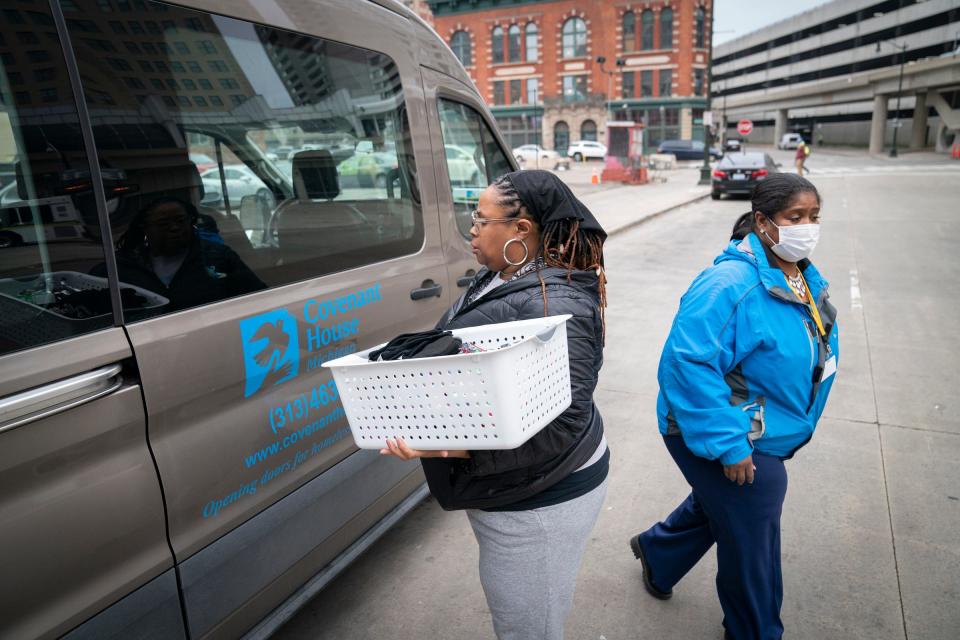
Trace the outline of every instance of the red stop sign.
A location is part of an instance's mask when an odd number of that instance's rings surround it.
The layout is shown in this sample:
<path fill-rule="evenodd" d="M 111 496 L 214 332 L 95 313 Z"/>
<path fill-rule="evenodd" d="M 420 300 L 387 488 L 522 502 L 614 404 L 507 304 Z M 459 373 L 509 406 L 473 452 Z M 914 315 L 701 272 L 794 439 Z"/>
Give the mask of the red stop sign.
<path fill-rule="evenodd" d="M 751 120 L 747 119 L 743 119 L 738 122 L 737 130 L 740 135 L 747 136 L 752 132 L 753 128 L 753 124 Z"/>

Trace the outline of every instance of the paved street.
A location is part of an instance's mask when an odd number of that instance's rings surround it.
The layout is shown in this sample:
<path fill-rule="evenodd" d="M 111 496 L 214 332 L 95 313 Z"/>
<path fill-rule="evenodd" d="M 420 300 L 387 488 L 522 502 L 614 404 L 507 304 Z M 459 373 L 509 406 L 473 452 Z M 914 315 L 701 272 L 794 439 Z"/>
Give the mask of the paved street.
<path fill-rule="evenodd" d="M 790 483 L 783 517 L 784 622 L 791 639 L 876 639 L 943 640 L 957 637 L 960 621 L 960 362 L 956 358 L 960 329 L 960 262 L 955 254 L 960 238 L 960 162 L 945 166 L 942 156 L 906 156 L 895 162 L 863 154 L 815 150 L 809 162 L 823 197 L 823 239 L 814 259 L 831 282 L 831 298 L 840 311 L 841 365 L 833 394 L 814 440 L 789 463 Z M 610 492 L 585 557 L 566 637 L 597 640 L 721 638 L 721 614 L 714 589 L 715 560 L 711 553 L 678 585 L 670 602 L 655 601 L 642 591 L 639 566 L 628 549 L 628 537 L 667 514 L 689 491 L 656 432 L 655 410 L 657 360 L 679 298 L 691 280 L 725 246 L 733 220 L 750 207 L 746 201 L 704 199 L 616 235 L 608 244 L 609 302 L 606 360 L 596 398 L 604 416 L 612 453 Z M 477 548 L 463 513 L 445 513 L 430 499 L 415 510 L 287 624 L 275 637 L 284 640 L 315 638 L 493 638 L 477 572 Z M 584 196 L 602 221 L 611 209 L 642 209 L 646 187 L 602 189 Z M 788 168 L 793 152 L 771 152 Z M 899 172 L 870 167 L 901 167 Z"/>

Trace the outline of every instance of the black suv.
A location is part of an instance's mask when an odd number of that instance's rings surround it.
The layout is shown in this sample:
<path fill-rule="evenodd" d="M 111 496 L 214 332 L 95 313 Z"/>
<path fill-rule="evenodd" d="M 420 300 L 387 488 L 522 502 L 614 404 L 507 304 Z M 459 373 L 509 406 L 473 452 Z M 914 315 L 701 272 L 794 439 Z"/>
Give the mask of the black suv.
<path fill-rule="evenodd" d="M 678 160 L 695 160 L 702 159 L 704 154 L 704 144 L 702 141 L 690 140 L 665 140 L 657 147 L 657 152 L 663 154 L 673 154 Z M 710 152 L 711 159 L 718 159 L 723 155 L 718 149 L 711 147 Z"/>

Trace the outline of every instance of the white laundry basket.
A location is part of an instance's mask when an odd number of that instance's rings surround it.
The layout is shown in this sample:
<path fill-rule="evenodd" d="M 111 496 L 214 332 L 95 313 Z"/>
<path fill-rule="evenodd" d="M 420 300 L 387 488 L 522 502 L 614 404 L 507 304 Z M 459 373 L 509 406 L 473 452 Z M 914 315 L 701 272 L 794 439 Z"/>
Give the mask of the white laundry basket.
<path fill-rule="evenodd" d="M 570 314 L 453 330 L 453 335 L 488 350 L 484 352 L 404 360 L 369 362 L 366 356 L 372 349 L 324 363 L 332 372 L 356 445 L 365 449 L 385 448 L 385 439 L 401 437 L 413 448 L 428 450 L 455 449 L 512 449 L 522 444 L 564 411 L 571 403 L 570 373 L 565 323 Z"/>

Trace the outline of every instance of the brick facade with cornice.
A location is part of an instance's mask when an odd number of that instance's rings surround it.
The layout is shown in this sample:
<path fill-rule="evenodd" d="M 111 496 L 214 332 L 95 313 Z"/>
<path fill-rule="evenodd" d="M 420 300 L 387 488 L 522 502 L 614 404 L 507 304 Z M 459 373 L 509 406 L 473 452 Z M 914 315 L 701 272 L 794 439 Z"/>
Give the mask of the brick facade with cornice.
<path fill-rule="evenodd" d="M 698 68 L 702 74 L 705 93 L 711 0 L 428 0 L 433 13 L 436 32 L 459 53 L 453 42 L 455 33 L 462 46 L 464 37 L 469 39 L 471 64 L 465 68 L 496 116 L 510 144 L 533 142 L 534 135 L 546 148 L 555 148 L 554 131 L 558 123 L 566 123 L 571 141 L 590 135 L 592 121 L 599 140 L 605 141 L 605 122 L 611 111 L 615 119 L 631 119 L 646 122 L 652 138 L 691 137 L 699 127 L 699 116 L 706 102 L 704 95 L 694 95 Z M 586 27 L 585 50 L 564 52 L 563 25 L 572 18 L 580 18 Z M 520 31 L 519 60 L 509 61 L 509 29 L 516 24 Z M 527 61 L 527 24 L 536 24 L 538 50 L 534 60 Z M 494 62 L 492 47 L 495 27 L 503 29 L 503 62 Z M 661 13 L 667 8 L 673 12 L 669 30 L 671 42 L 662 48 Z M 704 47 L 696 47 L 697 9 L 703 10 Z M 648 11 L 652 17 L 653 42 L 643 38 L 643 14 Z M 634 12 L 634 37 L 623 36 L 626 13 Z M 660 75 L 669 73 L 669 95 L 660 95 Z M 641 96 L 641 77 L 652 80 L 652 91 Z M 630 87 L 623 74 L 632 73 L 633 95 L 624 94 Z M 530 80 L 536 83 L 536 104 L 531 103 Z M 530 126 L 533 117 L 542 114 L 542 121 Z M 596 61 L 599 55 L 607 59 L 603 66 Z M 511 90 L 515 89 L 520 88 L 518 101 Z M 564 100 L 564 82 L 569 93 Z"/>

